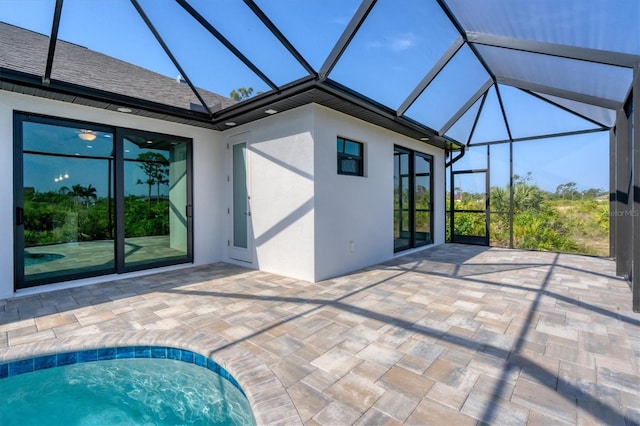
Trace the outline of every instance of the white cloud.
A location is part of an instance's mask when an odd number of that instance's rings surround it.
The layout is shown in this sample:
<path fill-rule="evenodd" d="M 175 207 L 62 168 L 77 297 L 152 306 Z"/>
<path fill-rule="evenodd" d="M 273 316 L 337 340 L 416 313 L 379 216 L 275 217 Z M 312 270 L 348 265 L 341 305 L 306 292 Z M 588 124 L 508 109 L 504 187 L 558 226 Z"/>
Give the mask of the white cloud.
<path fill-rule="evenodd" d="M 396 38 L 391 41 L 390 47 L 392 51 L 397 52 L 403 51 L 408 49 L 415 45 L 416 38 L 413 34 L 409 34 L 409 35 Z"/>
<path fill-rule="evenodd" d="M 397 53 L 404 51 L 413 47 L 417 44 L 418 38 L 415 34 L 411 33 L 407 33 L 403 34 L 399 34 L 389 38 L 385 38 L 382 40 L 376 40 L 368 43 L 367 47 L 372 49 L 383 48 L 391 51 Z"/>

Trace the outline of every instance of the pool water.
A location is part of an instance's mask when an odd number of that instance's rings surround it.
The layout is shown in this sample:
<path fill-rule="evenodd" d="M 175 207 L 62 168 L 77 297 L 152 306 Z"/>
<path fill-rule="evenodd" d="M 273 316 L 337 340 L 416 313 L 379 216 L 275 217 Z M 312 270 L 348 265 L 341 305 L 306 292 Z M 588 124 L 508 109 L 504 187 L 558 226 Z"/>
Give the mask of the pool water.
<path fill-rule="evenodd" d="M 218 425 L 256 425 L 247 399 L 237 387 L 228 380 L 212 371 L 195 364 L 169 359 L 146 358 L 142 359 L 130 358 L 81 363 L 45 369 L 0 379 L 0 393 L 4 402 L 0 405 L 0 425 Z"/>
<path fill-rule="evenodd" d="M 65 257 L 64 255 L 52 253 L 30 253 L 25 250 L 24 257 L 24 262 L 25 266 L 30 266 L 37 265 L 49 262 L 60 259 Z"/>

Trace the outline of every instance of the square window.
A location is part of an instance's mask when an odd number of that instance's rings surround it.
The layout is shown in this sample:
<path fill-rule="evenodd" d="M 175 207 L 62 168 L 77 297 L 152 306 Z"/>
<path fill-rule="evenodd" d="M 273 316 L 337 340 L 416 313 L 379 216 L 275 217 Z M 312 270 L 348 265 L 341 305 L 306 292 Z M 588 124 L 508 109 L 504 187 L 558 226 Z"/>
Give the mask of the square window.
<path fill-rule="evenodd" d="M 364 144 L 339 137 L 337 139 L 337 170 L 338 174 L 357 176 L 363 176 L 364 163 L 363 146 Z"/>

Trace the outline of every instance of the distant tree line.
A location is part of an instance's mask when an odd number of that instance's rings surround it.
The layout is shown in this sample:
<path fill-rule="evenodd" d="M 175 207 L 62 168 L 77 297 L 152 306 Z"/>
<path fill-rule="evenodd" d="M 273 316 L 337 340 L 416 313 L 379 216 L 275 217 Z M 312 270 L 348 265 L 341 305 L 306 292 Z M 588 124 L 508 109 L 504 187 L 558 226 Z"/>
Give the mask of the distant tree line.
<path fill-rule="evenodd" d="M 529 173 L 525 176 L 514 175 L 512 204 L 510 203 L 511 193 L 509 186 L 491 187 L 489 196 L 491 245 L 504 247 L 508 247 L 510 242 L 510 231 L 513 226 L 513 244 L 515 248 L 578 253 L 608 256 L 609 226 L 609 205 L 605 190 L 592 188 L 579 191 L 575 182 L 558 185 L 555 192 L 545 191 L 533 183 L 533 176 Z M 456 212 L 453 232 L 457 235 L 470 235 L 483 236 L 486 232 L 485 216 L 481 213 Z M 455 210 L 485 210 L 486 194 L 459 192 L 456 188 Z M 510 205 L 512 209 L 513 223 L 509 219 Z M 447 195 L 447 210 L 450 211 L 450 199 Z M 447 232 L 449 237 L 452 230 L 448 227 Z"/>

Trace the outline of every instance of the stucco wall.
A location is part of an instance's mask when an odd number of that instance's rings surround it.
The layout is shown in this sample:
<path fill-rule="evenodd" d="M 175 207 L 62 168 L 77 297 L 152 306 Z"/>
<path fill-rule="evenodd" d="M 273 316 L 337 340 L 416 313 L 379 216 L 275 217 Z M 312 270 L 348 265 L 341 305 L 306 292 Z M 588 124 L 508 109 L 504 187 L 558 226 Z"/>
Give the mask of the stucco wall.
<path fill-rule="evenodd" d="M 226 140 L 233 140 L 242 133 L 250 141 L 247 155 L 251 216 L 254 241 L 252 266 L 262 270 L 313 282 L 314 258 L 314 201 L 313 136 L 311 132 L 313 125 L 312 106 L 308 105 L 225 131 Z M 232 164 L 229 158 L 227 164 Z"/>
<path fill-rule="evenodd" d="M 193 167 L 194 171 L 194 186 L 194 264 L 199 265 L 223 260 L 226 243 L 225 227 L 226 223 L 226 211 L 219 201 L 225 197 L 226 186 L 224 181 L 225 151 L 221 133 L 210 130 L 114 112 L 3 91 L 0 94 L 0 145 L 6 154 L 0 157 L 0 195 L 0 298 L 13 297 L 13 114 L 14 110 L 85 121 L 101 124 L 138 129 L 192 138 L 194 155 Z M 81 285 L 113 279 L 114 276 L 104 276 L 67 283 L 51 285 L 33 289 L 22 290 L 17 294 L 22 294 L 75 285 Z M 155 270 L 121 275 L 117 277 L 137 275 L 159 271 Z"/>
<path fill-rule="evenodd" d="M 444 158 L 441 150 L 318 105 L 314 107 L 315 125 L 314 129 L 315 143 L 315 218 L 316 243 L 315 248 L 315 281 L 332 277 L 390 259 L 394 256 L 393 249 L 393 154 L 394 144 L 434 155 L 434 243 L 439 244 L 444 243 Z M 365 144 L 365 177 L 337 175 L 336 143 L 337 135 Z"/>
<path fill-rule="evenodd" d="M 434 244 L 444 243 L 444 161 L 442 151 L 362 121 L 314 104 L 305 106 L 220 132 L 6 92 L 0 98 L 0 144 L 9 154 L 13 146 L 12 118 L 14 110 L 188 137 L 194 140 L 194 264 L 198 265 L 221 261 L 229 261 L 294 278 L 317 281 L 356 270 L 393 257 L 393 145 L 399 145 L 434 156 Z M 231 204 L 231 186 L 227 179 L 231 172 L 231 153 L 226 144 L 241 138 L 248 140 L 247 162 L 251 217 L 252 263 L 237 262 L 229 257 L 230 217 L 227 211 Z M 13 297 L 13 155 L 0 156 L 0 218 L 0 298 Z M 337 135 L 365 143 L 365 177 L 338 175 L 336 169 L 336 139 Z M 20 294 L 108 280 L 115 276 L 106 276 L 24 290 Z M 123 277 L 159 271 L 155 270 L 119 275 Z"/>

